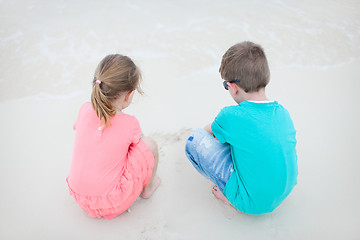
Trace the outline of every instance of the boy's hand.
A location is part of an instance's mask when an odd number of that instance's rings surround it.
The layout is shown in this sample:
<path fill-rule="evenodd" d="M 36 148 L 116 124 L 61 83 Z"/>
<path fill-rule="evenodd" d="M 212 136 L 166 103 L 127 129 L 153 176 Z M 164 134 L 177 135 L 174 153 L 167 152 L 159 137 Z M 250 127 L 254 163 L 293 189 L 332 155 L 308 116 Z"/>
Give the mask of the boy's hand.
<path fill-rule="evenodd" d="M 211 124 L 209 124 L 205 126 L 204 129 L 206 131 L 210 133 L 211 134 L 213 134 L 211 127 Z"/>
<path fill-rule="evenodd" d="M 212 131 L 211 126 L 211 124 L 209 124 L 205 126 L 204 129 L 204 130 L 208 132 L 214 136 L 214 138 L 216 138 Z"/>

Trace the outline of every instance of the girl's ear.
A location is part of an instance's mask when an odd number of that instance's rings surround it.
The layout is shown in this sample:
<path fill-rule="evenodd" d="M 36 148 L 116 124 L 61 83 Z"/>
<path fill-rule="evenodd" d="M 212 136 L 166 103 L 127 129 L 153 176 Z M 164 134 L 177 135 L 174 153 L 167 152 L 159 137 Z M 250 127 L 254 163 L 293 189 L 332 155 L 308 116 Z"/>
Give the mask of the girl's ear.
<path fill-rule="evenodd" d="M 126 103 L 129 99 L 131 99 L 132 96 L 135 92 L 135 90 L 128 92 L 125 97 L 125 99 Z"/>

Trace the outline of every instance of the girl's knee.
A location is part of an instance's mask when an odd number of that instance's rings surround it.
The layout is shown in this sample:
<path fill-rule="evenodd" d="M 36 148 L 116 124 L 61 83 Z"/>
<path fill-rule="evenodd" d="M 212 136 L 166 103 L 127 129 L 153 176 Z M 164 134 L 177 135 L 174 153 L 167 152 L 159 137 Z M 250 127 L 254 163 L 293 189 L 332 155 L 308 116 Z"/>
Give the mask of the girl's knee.
<path fill-rule="evenodd" d="M 151 138 L 146 136 L 142 137 L 141 139 L 148 147 L 155 157 L 156 154 L 157 156 L 158 154 L 158 146 L 156 142 Z"/>

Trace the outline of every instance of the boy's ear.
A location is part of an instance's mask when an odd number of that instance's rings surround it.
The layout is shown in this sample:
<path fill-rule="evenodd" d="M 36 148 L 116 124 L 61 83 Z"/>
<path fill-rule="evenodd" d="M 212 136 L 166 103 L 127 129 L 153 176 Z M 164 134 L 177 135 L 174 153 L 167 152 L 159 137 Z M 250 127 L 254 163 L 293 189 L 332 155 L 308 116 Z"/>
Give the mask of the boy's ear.
<path fill-rule="evenodd" d="M 236 95 L 237 91 L 238 93 L 238 86 L 234 83 L 228 83 L 228 85 Z"/>

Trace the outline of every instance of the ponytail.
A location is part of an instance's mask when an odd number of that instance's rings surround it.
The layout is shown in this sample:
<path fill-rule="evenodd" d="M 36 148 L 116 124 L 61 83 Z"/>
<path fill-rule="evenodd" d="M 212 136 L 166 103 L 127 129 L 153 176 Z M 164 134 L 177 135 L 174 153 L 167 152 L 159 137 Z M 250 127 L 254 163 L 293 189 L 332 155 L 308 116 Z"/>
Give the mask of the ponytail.
<path fill-rule="evenodd" d="M 140 86 L 141 75 L 140 71 L 129 57 L 117 54 L 107 56 L 101 61 L 96 70 L 92 84 L 93 84 L 93 88 L 91 96 L 91 104 L 96 113 L 97 117 L 102 121 L 102 126 L 98 129 L 100 130 L 104 129 L 107 125 L 111 125 L 110 119 L 116 114 L 116 109 L 112 104 L 121 94 L 132 91 L 137 89 L 139 93 L 142 93 Z"/>
<path fill-rule="evenodd" d="M 103 83 L 99 81 L 94 79 L 93 84 L 93 90 L 91 96 L 91 100 L 92 106 L 96 113 L 96 114 L 100 120 L 103 120 L 103 125 L 98 129 L 100 130 L 104 129 L 109 122 L 111 126 L 110 119 L 111 117 L 115 115 L 116 111 L 113 108 L 109 100 L 104 94 L 102 91 L 101 86 L 99 86 Z"/>

